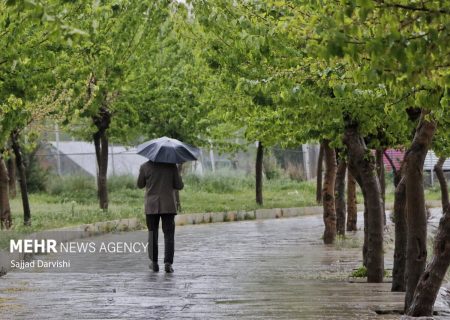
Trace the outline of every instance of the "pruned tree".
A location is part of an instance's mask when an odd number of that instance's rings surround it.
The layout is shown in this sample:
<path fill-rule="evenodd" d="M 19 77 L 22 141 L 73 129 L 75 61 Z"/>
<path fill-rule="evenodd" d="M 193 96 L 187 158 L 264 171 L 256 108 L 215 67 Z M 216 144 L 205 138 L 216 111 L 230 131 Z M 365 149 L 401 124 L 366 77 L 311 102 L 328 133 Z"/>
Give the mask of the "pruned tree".
<path fill-rule="evenodd" d="M 335 194 L 336 220 L 336 226 L 337 234 L 343 236 L 345 235 L 346 225 L 346 205 L 345 186 L 347 169 L 347 165 L 345 157 L 342 153 L 336 152 L 337 156 L 337 169 L 336 173 Z"/>
<path fill-rule="evenodd" d="M 146 1 L 125 0 L 121 1 L 92 2 L 80 4 L 80 10 L 83 14 L 83 21 L 80 27 L 88 33 L 88 38 L 73 49 L 65 65 L 70 67 L 67 75 L 77 86 L 78 98 L 73 101 L 71 109 L 64 122 L 73 134 L 94 143 L 97 165 L 97 184 L 99 204 L 101 209 L 108 210 L 108 197 L 107 182 L 109 143 L 111 138 L 121 142 L 129 142 L 136 138 L 137 132 L 136 128 L 139 121 L 139 106 L 133 104 L 133 97 L 147 94 L 139 90 L 144 88 L 140 85 L 133 87 L 139 79 L 141 73 L 146 74 L 149 63 L 153 59 L 155 52 L 156 40 L 161 28 L 162 23 L 167 19 L 170 3 L 166 1 Z M 73 21 L 77 19 L 76 15 L 72 17 Z"/>

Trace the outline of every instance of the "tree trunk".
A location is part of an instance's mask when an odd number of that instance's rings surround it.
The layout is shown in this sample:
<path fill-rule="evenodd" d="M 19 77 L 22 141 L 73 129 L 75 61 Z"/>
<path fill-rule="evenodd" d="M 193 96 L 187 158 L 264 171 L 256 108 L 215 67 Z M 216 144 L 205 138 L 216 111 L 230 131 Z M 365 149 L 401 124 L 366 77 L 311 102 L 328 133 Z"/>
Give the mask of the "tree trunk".
<path fill-rule="evenodd" d="M 364 234 L 362 251 L 363 261 L 363 266 L 367 268 L 368 266 L 368 256 L 369 238 L 368 215 L 368 211 L 367 198 L 365 193 L 365 189 L 361 186 L 363 185 L 361 180 L 359 176 L 356 176 L 357 178 L 354 177 L 355 181 L 357 182 L 360 187 L 363 194 L 364 207 L 363 214 L 363 230 Z M 348 170 L 350 173 L 350 160 L 348 163 Z M 357 206 L 356 209 L 354 210 L 357 210 Z"/>
<path fill-rule="evenodd" d="M 262 183 L 263 164 L 263 160 L 264 148 L 261 142 L 259 141 L 258 143 L 256 161 L 255 169 L 256 183 L 256 203 L 259 205 L 263 205 Z"/>
<path fill-rule="evenodd" d="M 323 239 L 325 244 L 330 244 L 335 241 L 336 233 L 336 215 L 334 194 L 335 190 L 336 169 L 336 157 L 335 150 L 329 146 L 329 141 L 323 140 L 323 145 L 325 161 L 325 174 L 323 188 L 322 192 L 323 212 L 323 216 L 325 227 Z"/>
<path fill-rule="evenodd" d="M 406 185 L 405 178 L 402 178 L 395 190 L 394 209 L 393 209 L 395 229 L 395 248 L 394 252 L 393 277 L 391 291 L 396 292 L 404 292 L 406 287 L 405 282 L 405 272 L 406 254 L 407 234 L 406 211 L 405 213 L 406 205 Z"/>
<path fill-rule="evenodd" d="M 111 114 L 106 106 L 102 106 L 100 109 L 98 114 L 94 117 L 93 116 L 93 121 L 97 128 L 97 132 L 93 133 L 93 138 L 95 147 L 97 164 L 98 166 L 97 181 L 98 193 L 99 205 L 101 209 L 106 210 L 108 209 L 108 198 L 107 179 L 108 157 L 108 143 L 107 130 L 109 127 L 111 119 Z"/>
<path fill-rule="evenodd" d="M 7 161 L 7 167 L 9 179 L 9 194 L 10 198 L 15 198 L 17 193 L 16 186 L 16 167 L 13 154 L 11 154 Z"/>
<path fill-rule="evenodd" d="M 9 199 L 9 181 L 8 174 L 5 163 L 3 158 L 0 153 L 0 223 L 1 229 L 10 229 L 12 222 L 10 206 Z"/>
<path fill-rule="evenodd" d="M 407 237 L 406 266 L 405 272 L 406 280 L 405 311 L 409 309 L 413 298 L 414 292 L 420 277 L 425 269 L 427 254 L 427 248 L 426 244 L 427 236 L 427 220 L 425 204 L 423 180 L 423 169 L 424 161 L 433 137 L 436 127 L 435 123 L 425 119 L 426 112 L 422 111 L 418 126 L 415 133 L 413 141 L 405 156 L 406 194 L 407 230 L 408 230 Z"/>
<path fill-rule="evenodd" d="M 445 207 L 449 204 L 449 198 L 448 187 L 446 179 L 443 170 L 443 166 L 446 160 L 446 158 L 444 157 L 440 157 L 438 161 L 434 167 L 434 170 L 439 181 L 441 190 L 441 201 L 443 210 L 443 212 Z"/>
<path fill-rule="evenodd" d="M 377 173 L 380 183 L 382 200 L 383 202 L 383 213 L 384 225 L 386 225 L 386 221 L 385 202 L 385 171 L 383 157 L 383 152 L 384 150 L 380 148 L 376 150 L 376 155 Z"/>
<path fill-rule="evenodd" d="M 356 187 L 356 181 L 352 175 L 351 174 L 349 170 L 347 170 L 347 231 L 357 231 L 357 208 Z"/>
<path fill-rule="evenodd" d="M 440 221 L 434 244 L 434 255 L 431 261 L 427 266 L 420 278 L 414 293 L 410 306 L 407 310 L 407 315 L 417 317 L 432 316 L 434 304 L 441 285 L 450 264 L 450 206 L 447 204 L 444 208 L 443 216 Z"/>
<path fill-rule="evenodd" d="M 344 142 L 347 146 L 349 159 L 349 169 L 360 185 L 365 199 L 365 208 L 367 208 L 367 246 L 367 262 L 368 282 L 374 282 L 378 283 L 383 281 L 384 271 L 383 238 L 383 208 L 380 183 L 376 173 L 376 168 L 374 158 L 367 148 L 363 139 L 358 132 L 358 126 L 356 123 L 348 122 L 345 129 Z"/>
<path fill-rule="evenodd" d="M 336 176 L 335 191 L 335 197 L 336 219 L 336 227 L 338 235 L 345 235 L 346 221 L 346 210 L 345 187 L 345 178 L 347 169 L 347 165 L 345 159 L 339 158 L 338 163 Z"/>
<path fill-rule="evenodd" d="M 19 142 L 19 133 L 15 130 L 11 135 L 12 148 L 14 152 L 16 163 L 16 167 L 18 171 L 18 177 L 21 194 L 22 201 L 24 214 L 24 225 L 28 226 L 31 225 L 31 212 L 29 204 L 27 185 L 25 166 L 23 159 L 21 148 Z"/>
<path fill-rule="evenodd" d="M 368 215 L 367 201 L 365 199 L 365 194 L 364 196 L 364 209 L 363 214 L 364 220 L 363 224 L 364 228 L 364 236 L 362 253 L 363 257 L 363 266 L 367 268 L 368 268 L 368 254 L 369 238 Z"/>
<path fill-rule="evenodd" d="M 317 168 L 316 187 L 316 201 L 319 205 L 322 201 L 322 185 L 323 157 L 323 145 L 321 142 L 320 146 L 318 158 Z"/>

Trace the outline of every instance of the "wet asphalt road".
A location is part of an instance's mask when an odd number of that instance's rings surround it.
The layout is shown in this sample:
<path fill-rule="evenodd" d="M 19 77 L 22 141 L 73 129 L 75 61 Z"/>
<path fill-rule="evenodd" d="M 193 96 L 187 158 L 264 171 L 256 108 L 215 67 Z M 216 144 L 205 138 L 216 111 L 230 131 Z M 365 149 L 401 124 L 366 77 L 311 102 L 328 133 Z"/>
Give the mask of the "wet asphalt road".
<path fill-rule="evenodd" d="M 197 225 L 178 227 L 176 233 L 175 274 L 167 274 L 162 271 L 155 273 L 148 269 L 148 259 L 145 253 L 65 255 L 47 255 L 42 259 L 50 260 L 70 258 L 72 268 L 57 272 L 45 272 L 41 270 L 11 272 L 0 280 L 0 319 L 399 319 L 398 315 L 377 315 L 376 310 L 395 310 L 401 308 L 404 294 L 390 293 L 390 284 L 376 284 L 352 283 L 347 280 L 351 271 L 361 265 L 361 254 L 357 244 L 362 232 L 351 235 L 349 239 L 332 246 L 323 246 L 321 238 L 323 225 L 322 218 L 318 216 L 294 218 Z M 95 241 L 146 241 L 146 232 L 131 232 L 97 237 Z M 391 269 L 392 261 L 389 251 L 386 256 L 386 266 Z M 162 266 L 163 240 L 160 234 L 160 260 Z"/>

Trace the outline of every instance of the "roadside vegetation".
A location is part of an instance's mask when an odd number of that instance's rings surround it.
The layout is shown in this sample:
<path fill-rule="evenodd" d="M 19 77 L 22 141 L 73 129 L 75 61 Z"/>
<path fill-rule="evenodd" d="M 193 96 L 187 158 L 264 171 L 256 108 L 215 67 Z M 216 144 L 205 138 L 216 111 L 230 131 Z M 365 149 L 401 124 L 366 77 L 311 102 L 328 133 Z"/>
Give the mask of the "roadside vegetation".
<path fill-rule="evenodd" d="M 30 201 L 33 212 L 33 224 L 25 228 L 21 222 L 24 216 L 19 193 L 11 202 L 12 216 L 13 220 L 12 229 L 16 231 L 26 230 L 29 232 L 101 221 L 129 218 L 139 218 L 144 223 L 143 207 L 144 191 L 137 189 L 135 179 L 131 176 L 116 176 L 108 179 L 108 188 L 110 192 L 110 205 L 108 212 L 98 208 L 95 179 L 87 176 L 68 176 L 64 177 L 50 176 L 46 179 L 45 189 L 30 194 Z M 280 175 L 273 179 L 265 179 L 264 184 L 265 201 L 263 206 L 257 205 L 254 200 L 255 182 L 253 175 L 227 170 L 223 170 L 201 176 L 190 174 L 184 176 L 185 189 L 180 192 L 181 204 L 180 214 L 206 212 L 221 212 L 239 210 L 252 210 L 260 208 L 279 208 L 309 206 L 317 205 L 315 198 L 315 182 L 294 180 L 285 175 Z M 426 190 L 427 200 L 439 200 L 439 189 L 435 187 Z M 391 203 L 394 197 L 392 184 L 388 177 L 386 201 Z M 358 203 L 362 203 L 362 195 L 358 189 Z"/>

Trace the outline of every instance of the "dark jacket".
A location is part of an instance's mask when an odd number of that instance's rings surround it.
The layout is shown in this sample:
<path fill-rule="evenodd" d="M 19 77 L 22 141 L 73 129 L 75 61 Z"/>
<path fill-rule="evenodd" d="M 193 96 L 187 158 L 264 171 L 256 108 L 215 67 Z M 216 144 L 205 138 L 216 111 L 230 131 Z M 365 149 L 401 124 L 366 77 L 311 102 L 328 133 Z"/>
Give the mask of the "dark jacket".
<path fill-rule="evenodd" d="M 141 166 L 137 183 L 137 187 L 142 188 L 146 187 L 145 202 L 145 214 L 154 214 L 177 213 L 177 208 L 175 190 L 181 190 L 184 185 L 175 164 L 157 163 L 149 161 Z"/>

